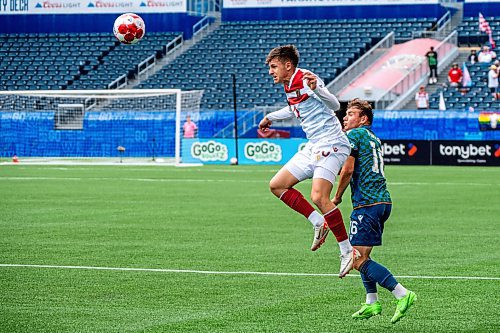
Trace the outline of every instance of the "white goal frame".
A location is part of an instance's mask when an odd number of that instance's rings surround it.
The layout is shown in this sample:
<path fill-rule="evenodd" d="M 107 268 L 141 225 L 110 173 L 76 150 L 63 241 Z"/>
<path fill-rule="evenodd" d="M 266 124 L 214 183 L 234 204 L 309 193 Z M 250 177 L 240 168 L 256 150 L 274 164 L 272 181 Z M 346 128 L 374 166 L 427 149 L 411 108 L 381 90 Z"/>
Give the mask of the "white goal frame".
<path fill-rule="evenodd" d="M 84 102 L 84 112 L 91 111 L 96 105 L 95 101 L 91 101 L 93 97 L 102 97 L 108 99 L 118 99 L 122 97 L 152 97 L 160 95 L 175 95 L 175 148 L 174 159 L 177 166 L 181 165 L 181 134 L 182 136 L 181 125 L 182 97 L 183 93 L 190 94 L 188 93 L 196 94 L 198 110 L 200 109 L 200 100 L 204 90 L 195 90 L 167 89 L 117 89 L 109 90 L 104 89 L 100 90 L 22 90 L 0 91 L 0 97 L 5 96 L 24 96 L 41 97 L 80 98 L 88 96 L 85 102 L 89 101 L 88 105 Z M 9 111 L 17 111 L 15 110 L 6 110 Z M 38 111 L 33 109 L 33 112 Z"/>

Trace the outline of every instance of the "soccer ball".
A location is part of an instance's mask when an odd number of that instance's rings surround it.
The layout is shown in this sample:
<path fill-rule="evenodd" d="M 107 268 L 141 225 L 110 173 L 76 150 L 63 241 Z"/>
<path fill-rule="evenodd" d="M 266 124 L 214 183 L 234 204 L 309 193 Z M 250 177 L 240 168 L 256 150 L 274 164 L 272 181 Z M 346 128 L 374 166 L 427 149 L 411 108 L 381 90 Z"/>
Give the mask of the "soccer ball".
<path fill-rule="evenodd" d="M 237 165 L 238 163 L 238 161 L 236 157 L 232 157 L 230 160 L 230 164 L 233 165 Z"/>
<path fill-rule="evenodd" d="M 145 31 L 145 26 L 144 22 L 141 17 L 136 14 L 132 13 L 121 14 L 114 22 L 113 32 L 115 36 L 121 43 L 126 44 L 134 44 L 141 40 L 144 35 Z"/>

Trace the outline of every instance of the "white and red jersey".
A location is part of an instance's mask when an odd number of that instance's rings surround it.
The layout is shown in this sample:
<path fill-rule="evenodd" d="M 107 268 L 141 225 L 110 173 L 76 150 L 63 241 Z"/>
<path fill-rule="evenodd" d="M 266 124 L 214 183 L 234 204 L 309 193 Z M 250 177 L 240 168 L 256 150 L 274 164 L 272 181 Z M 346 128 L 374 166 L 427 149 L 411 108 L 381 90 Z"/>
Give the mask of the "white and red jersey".
<path fill-rule="evenodd" d="M 284 90 L 286 94 L 289 106 L 289 112 L 294 114 L 297 119 L 299 120 L 308 140 L 315 142 L 322 140 L 331 141 L 345 140 L 347 142 L 346 136 L 339 121 L 334 112 L 338 109 L 340 105 L 335 97 L 328 92 L 322 80 L 318 77 L 315 91 L 311 90 L 303 76 L 308 71 L 297 68 L 288 85 L 284 85 Z M 283 115 L 283 109 L 266 115 L 270 121 L 281 119 L 286 119 Z M 321 93 L 322 99 L 317 95 Z M 335 107 L 334 111 L 329 107 Z"/>

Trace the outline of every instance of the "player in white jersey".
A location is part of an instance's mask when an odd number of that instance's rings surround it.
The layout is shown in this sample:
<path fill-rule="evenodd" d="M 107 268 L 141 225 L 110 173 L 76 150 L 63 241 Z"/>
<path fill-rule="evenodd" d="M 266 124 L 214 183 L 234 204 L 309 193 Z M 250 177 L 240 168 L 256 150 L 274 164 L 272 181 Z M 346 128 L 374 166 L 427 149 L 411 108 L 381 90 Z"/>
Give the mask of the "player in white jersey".
<path fill-rule="evenodd" d="M 353 255 L 340 210 L 331 202 L 330 197 L 336 177 L 350 153 L 350 144 L 334 112 L 340 108 L 340 104 L 335 96 L 328 91 L 321 80 L 313 72 L 298 68 L 299 52 L 293 44 L 275 48 L 270 52 L 266 59 L 269 69 L 269 73 L 273 78 L 275 84 L 283 84 L 289 106 L 266 115 L 260 123 L 259 128 L 264 131 L 270 127 L 273 121 L 289 118 L 295 116 L 299 120 L 304 131 L 309 140 L 304 149 L 296 153 L 292 158 L 270 181 L 270 191 L 291 208 L 303 215 L 313 224 L 315 233 L 311 250 L 315 251 L 322 245 L 330 228 L 336 237 L 341 251 L 341 264 L 339 276 L 344 277 L 352 268 Z M 298 182 L 312 178 L 311 199 L 321 212 L 321 214 L 316 211 L 300 192 L 293 188 Z"/>

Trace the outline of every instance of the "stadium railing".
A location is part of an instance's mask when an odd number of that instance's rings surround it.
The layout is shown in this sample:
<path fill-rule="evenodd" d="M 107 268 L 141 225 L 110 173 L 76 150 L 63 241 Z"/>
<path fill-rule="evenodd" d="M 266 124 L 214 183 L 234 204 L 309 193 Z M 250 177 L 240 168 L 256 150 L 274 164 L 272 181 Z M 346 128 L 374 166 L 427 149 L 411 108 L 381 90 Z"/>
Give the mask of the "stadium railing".
<path fill-rule="evenodd" d="M 331 82 L 326 86 L 332 93 L 337 94 L 344 88 L 354 81 L 362 74 L 365 72 L 366 68 L 379 58 L 395 44 L 395 32 L 391 32 L 354 62 L 345 70 Z"/>
<path fill-rule="evenodd" d="M 408 74 L 396 83 L 379 99 L 375 101 L 375 108 L 378 109 L 397 110 L 407 103 L 409 99 L 415 94 L 418 88 L 427 78 L 429 71 L 426 58 L 424 57 L 421 62 L 412 67 L 408 72 Z M 435 48 L 436 51 L 440 60 L 438 66 L 438 73 L 445 69 L 447 69 L 451 63 L 457 56 L 459 52 L 457 44 L 458 44 L 458 34 L 455 30 Z"/>

